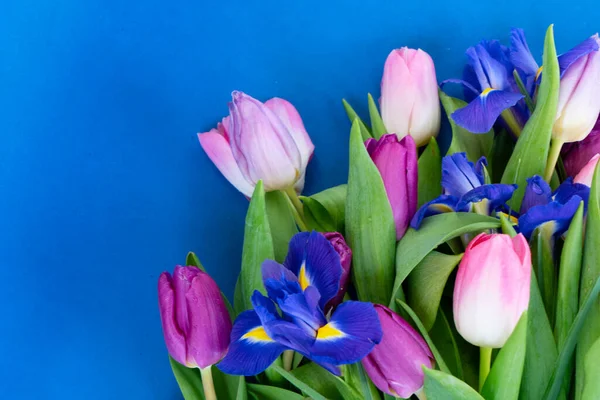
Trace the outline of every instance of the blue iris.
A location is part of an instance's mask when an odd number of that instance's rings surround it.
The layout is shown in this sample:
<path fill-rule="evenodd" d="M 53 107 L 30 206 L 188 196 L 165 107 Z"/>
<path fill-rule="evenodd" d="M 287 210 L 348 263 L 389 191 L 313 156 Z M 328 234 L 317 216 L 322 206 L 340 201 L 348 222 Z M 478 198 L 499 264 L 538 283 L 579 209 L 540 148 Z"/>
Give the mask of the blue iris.
<path fill-rule="evenodd" d="M 467 159 L 465 153 L 457 153 L 444 157 L 442 161 L 442 186 L 444 190 L 444 194 L 422 206 L 416 213 L 411 222 L 411 227 L 418 229 L 425 217 L 445 212 L 468 212 L 473 210 L 489 215 L 503 207 L 512 196 L 517 185 L 495 184 L 485 184 L 484 173 L 484 168 L 487 163 L 485 157 L 480 158 L 475 165 Z"/>
<path fill-rule="evenodd" d="M 252 296 L 253 309 L 241 313 L 235 321 L 231 335 L 231 342 L 228 353 L 218 366 L 223 372 L 234 375 L 255 375 L 265 370 L 285 350 L 294 350 L 335 374 L 340 374 L 339 365 L 357 362 L 367 355 L 382 338 L 382 330 L 376 311 L 371 303 L 347 301 L 338 306 L 329 318 L 323 311 L 325 305 L 339 290 L 342 268 L 339 255 L 323 235 L 316 232 L 303 232 L 294 236 L 290 242 L 288 254 L 283 266 L 271 260 L 266 260 L 262 266 L 263 281 L 268 297 L 256 290 Z"/>

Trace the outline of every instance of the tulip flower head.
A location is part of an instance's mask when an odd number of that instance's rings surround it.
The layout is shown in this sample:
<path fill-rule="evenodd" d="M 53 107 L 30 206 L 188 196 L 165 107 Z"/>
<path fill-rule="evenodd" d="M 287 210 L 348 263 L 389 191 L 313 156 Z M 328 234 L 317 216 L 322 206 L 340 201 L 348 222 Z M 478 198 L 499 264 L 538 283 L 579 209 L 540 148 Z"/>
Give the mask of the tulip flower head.
<path fill-rule="evenodd" d="M 482 233 L 472 240 L 467 247 L 458 269 L 454 290 L 453 303 L 454 320 L 457 329 L 463 338 L 472 344 L 480 347 L 499 348 L 503 346 L 515 328 L 521 316 L 528 306 L 530 290 L 531 268 L 531 255 L 527 241 L 521 233 L 513 238 L 503 234 L 488 234 Z"/>
<path fill-rule="evenodd" d="M 159 307 L 165 341 L 171 357 L 181 364 L 189 367 L 206 368 L 218 362 L 227 353 L 232 323 L 219 288 L 209 275 L 196 267 L 188 266 L 176 266 L 172 277 L 168 272 L 161 273 L 158 284 Z"/>
<path fill-rule="evenodd" d="M 205 133 L 197 134 L 201 145 L 209 157 L 221 172 L 237 189 L 248 197 L 252 197 L 253 189 L 258 181 L 262 179 L 266 191 L 283 190 L 293 187 L 300 193 L 304 185 L 305 171 L 314 150 L 314 146 L 305 129 L 299 114 L 292 104 L 283 99 L 275 98 L 263 103 L 241 92 L 236 91 L 232 92 L 232 101 L 229 105 L 230 115 L 224 118 L 217 128 Z"/>
<path fill-rule="evenodd" d="M 441 113 L 434 63 L 430 56 L 422 50 L 410 49 L 406 47 L 391 51 L 385 63 L 381 86 L 381 98 L 380 102 L 382 118 L 388 132 L 395 132 L 400 139 L 407 135 L 411 135 L 418 146 L 426 145 L 430 138 L 439 134 Z"/>
<path fill-rule="evenodd" d="M 564 145 L 561 154 L 567 176 L 575 177 L 596 154 L 600 154 L 600 119 L 598 119 L 595 126 L 590 133 L 583 141 L 568 143 Z"/>
<path fill-rule="evenodd" d="M 574 178 L 574 182 L 585 185 L 591 188 L 593 180 L 594 173 L 597 165 L 600 158 L 600 154 L 595 154 L 580 171 Z"/>
<path fill-rule="evenodd" d="M 342 269 L 342 273 L 340 277 L 340 283 L 338 292 L 325 306 L 324 311 L 326 315 L 327 313 L 341 303 L 347 291 L 350 278 L 352 256 L 352 252 L 342 235 L 337 232 L 327 232 L 322 234 L 333 247 L 340 257 L 340 262 Z"/>
<path fill-rule="evenodd" d="M 381 339 L 382 332 L 377 313 L 371 303 L 347 301 L 339 305 L 328 319 L 323 310 L 327 303 L 338 294 L 342 272 L 340 256 L 329 241 L 321 234 L 316 232 L 303 232 L 294 236 L 290 242 L 288 255 L 283 265 L 267 259 L 262 266 L 263 281 L 269 297 L 255 291 L 252 297 L 253 310 L 246 311 L 239 315 L 233 326 L 229 351 L 225 357 L 217 366 L 223 372 L 234 375 L 254 375 L 263 371 L 285 350 L 294 350 L 335 374 L 340 374 L 339 365 L 357 362 L 367 355 Z"/>

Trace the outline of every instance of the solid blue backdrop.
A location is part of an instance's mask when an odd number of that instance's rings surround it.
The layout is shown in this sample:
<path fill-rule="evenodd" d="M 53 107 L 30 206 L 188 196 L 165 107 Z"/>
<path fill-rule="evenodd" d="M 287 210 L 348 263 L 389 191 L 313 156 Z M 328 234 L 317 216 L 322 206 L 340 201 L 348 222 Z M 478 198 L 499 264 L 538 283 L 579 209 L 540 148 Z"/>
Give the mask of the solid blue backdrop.
<path fill-rule="evenodd" d="M 2 309 L 0 339 L 0 399 L 180 399 L 169 365 L 159 322 L 156 288 L 159 273 L 183 262 L 187 251 L 194 250 L 226 293 L 231 294 L 239 266 L 247 200 L 225 181 L 197 144 L 196 132 L 209 130 L 226 113 L 230 92 L 238 88 L 262 100 L 275 96 L 284 97 L 296 105 L 316 146 L 315 156 L 308 169 L 306 194 L 346 181 L 349 124 L 339 100 L 344 97 L 364 114 L 367 91 L 378 96 L 383 62 L 391 49 L 405 45 L 426 49 L 435 59 L 439 80 L 460 75 L 465 49 L 482 38 L 499 38 L 507 42 L 510 26 L 525 27 L 533 52 L 539 55 L 546 26 L 554 21 L 559 51 L 563 51 L 600 29 L 600 12 L 595 1 L 561 2 L 554 9 L 539 1 L 469 2 L 434 0 L 427 2 L 349 0 L 345 1 L 211 1 L 3 0 L 0 6 L 0 301 Z"/>

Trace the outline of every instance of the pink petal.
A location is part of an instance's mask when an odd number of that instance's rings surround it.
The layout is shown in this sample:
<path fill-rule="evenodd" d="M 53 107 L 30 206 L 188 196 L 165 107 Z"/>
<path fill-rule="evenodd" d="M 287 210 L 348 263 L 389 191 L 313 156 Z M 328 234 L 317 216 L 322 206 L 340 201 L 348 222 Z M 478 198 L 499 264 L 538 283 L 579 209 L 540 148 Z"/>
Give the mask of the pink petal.
<path fill-rule="evenodd" d="M 579 183 L 587 185 L 589 187 L 591 187 L 596 166 L 600 157 L 600 154 L 595 154 L 580 171 L 575 177 L 574 180 L 575 183 Z"/>
<path fill-rule="evenodd" d="M 383 76 L 381 84 L 381 115 L 388 132 L 397 134 L 399 138 L 406 136 L 409 132 L 411 114 L 417 94 L 418 88 L 412 77 L 411 73 L 408 67 L 403 53 L 399 50 L 393 50 L 389 55 L 385 63 Z"/>
<path fill-rule="evenodd" d="M 165 272 L 159 276 L 158 288 L 159 308 L 164 337 L 168 351 L 172 358 L 181 364 L 186 365 L 187 359 L 186 344 L 186 340 L 176 321 L 175 300 L 175 296 L 172 279 L 169 273 Z"/>

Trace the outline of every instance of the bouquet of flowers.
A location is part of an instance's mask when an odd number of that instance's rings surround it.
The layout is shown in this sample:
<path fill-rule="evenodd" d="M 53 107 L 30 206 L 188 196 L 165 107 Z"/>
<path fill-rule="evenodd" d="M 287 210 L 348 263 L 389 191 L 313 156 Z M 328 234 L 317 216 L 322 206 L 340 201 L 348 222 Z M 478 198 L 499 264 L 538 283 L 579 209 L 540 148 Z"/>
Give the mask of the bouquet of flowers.
<path fill-rule="evenodd" d="M 523 30 L 513 29 L 508 47 L 495 40 L 482 42 L 468 49 L 463 79 L 448 79 L 438 84 L 432 59 L 425 51 L 406 48 L 393 50 L 385 62 L 379 106 L 368 95 L 369 125 L 344 101 L 350 122 L 348 183 L 309 196 L 301 194 L 314 147 L 297 110 L 286 100 L 275 98 L 261 102 L 241 92 L 233 92 L 228 115 L 211 131 L 198 135 L 201 146 L 227 180 L 249 199 L 241 265 L 232 306 L 192 252 L 183 265 L 159 276 L 158 291 L 162 327 L 173 370 L 185 399 L 367 399 L 374 400 L 417 397 L 421 399 L 567 399 L 600 400 L 600 166 L 596 166 L 600 155 L 600 40 L 596 34 L 566 53 L 557 56 L 552 25 L 546 33 L 541 67 L 529 49 Z M 451 128 L 451 142 L 443 157 L 437 141 L 443 107 Z M 451 84 L 463 87 L 464 101 L 443 92 Z"/>

